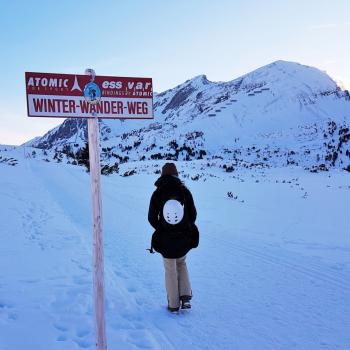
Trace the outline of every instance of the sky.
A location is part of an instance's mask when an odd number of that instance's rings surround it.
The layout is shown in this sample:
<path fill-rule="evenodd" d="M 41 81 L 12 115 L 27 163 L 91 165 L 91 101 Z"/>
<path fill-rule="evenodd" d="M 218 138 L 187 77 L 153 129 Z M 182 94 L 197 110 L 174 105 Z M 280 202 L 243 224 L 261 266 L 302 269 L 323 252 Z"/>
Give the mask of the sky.
<path fill-rule="evenodd" d="M 350 51 L 348 34 L 350 30 L 350 0 L 252 0 L 248 1 L 230 0 L 186 0 L 168 1 L 164 0 L 94 1 L 50 1 L 1 1 L 0 22 L 0 60 L 1 68 L 0 101 L 0 144 L 20 144 L 43 134 L 63 121 L 62 119 L 37 118 L 27 118 L 24 77 L 25 71 L 82 74 L 87 66 L 95 69 L 97 75 L 149 77 L 153 78 L 153 91 L 160 92 L 173 87 L 197 75 L 205 74 L 210 81 L 229 81 L 276 60 L 293 61 L 323 69 L 334 78 L 342 81 L 346 88 L 350 88 Z"/>

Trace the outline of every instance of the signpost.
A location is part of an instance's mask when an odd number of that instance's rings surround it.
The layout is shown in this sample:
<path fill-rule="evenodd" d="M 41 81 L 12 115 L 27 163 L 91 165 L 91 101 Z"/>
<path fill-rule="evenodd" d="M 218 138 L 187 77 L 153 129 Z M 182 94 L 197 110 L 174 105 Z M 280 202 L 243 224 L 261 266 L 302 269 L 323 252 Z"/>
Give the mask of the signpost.
<path fill-rule="evenodd" d="M 96 350 L 107 350 L 107 345 L 105 327 L 104 293 L 104 263 L 102 217 L 102 205 L 100 177 L 99 131 L 98 118 L 121 119 L 153 119 L 153 100 L 152 79 L 148 78 L 115 77 L 105 76 L 96 76 L 92 69 L 86 69 L 85 75 L 25 72 L 28 117 L 80 118 L 88 118 L 88 132 L 92 203 L 93 225 L 93 281 L 95 316 L 96 344 Z"/>
<path fill-rule="evenodd" d="M 123 119 L 153 119 L 153 114 L 152 79 L 148 78 L 136 78 L 104 76 L 63 74 L 26 72 L 25 77 L 26 83 L 27 103 L 28 117 L 35 117 L 76 118 L 91 118 L 96 117 L 100 118 Z"/>

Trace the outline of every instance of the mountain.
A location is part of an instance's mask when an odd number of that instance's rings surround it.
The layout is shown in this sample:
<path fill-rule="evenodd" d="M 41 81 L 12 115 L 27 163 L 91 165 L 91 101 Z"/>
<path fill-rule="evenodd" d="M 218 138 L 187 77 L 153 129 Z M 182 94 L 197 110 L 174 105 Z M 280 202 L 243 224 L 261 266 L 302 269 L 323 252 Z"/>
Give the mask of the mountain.
<path fill-rule="evenodd" d="M 152 159 L 190 160 L 195 159 L 223 159 L 242 164 L 275 166 L 280 165 L 297 164 L 307 167 L 332 166 L 347 167 L 350 163 L 349 139 L 350 95 L 325 73 L 316 68 L 292 62 L 277 61 L 229 82 L 210 82 L 205 75 L 197 76 L 174 88 L 155 95 L 154 100 L 155 119 L 151 121 L 119 120 L 100 120 L 102 159 L 105 164 Z M 27 146 L 64 153 L 72 156 L 81 150 L 87 139 L 87 127 L 85 119 L 67 119 L 59 126 L 50 131 L 42 137 L 29 142 Z"/>

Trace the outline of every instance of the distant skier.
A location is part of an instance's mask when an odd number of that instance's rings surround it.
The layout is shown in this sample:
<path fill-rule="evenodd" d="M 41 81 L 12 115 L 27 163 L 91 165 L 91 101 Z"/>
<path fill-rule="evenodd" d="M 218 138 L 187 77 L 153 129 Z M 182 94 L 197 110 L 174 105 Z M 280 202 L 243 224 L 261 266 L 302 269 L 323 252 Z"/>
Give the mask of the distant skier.
<path fill-rule="evenodd" d="M 172 312 L 176 312 L 180 309 L 187 309 L 191 308 L 190 301 L 192 297 L 192 292 L 186 262 L 186 255 L 190 249 L 198 246 L 199 238 L 199 234 L 195 222 L 197 213 L 191 193 L 178 177 L 178 172 L 174 163 L 166 163 L 162 169 L 161 177 L 155 183 L 156 189 L 152 195 L 150 202 L 148 217 L 150 224 L 154 227 L 155 231 L 152 237 L 152 243 L 151 252 L 153 252 L 153 248 L 163 256 L 165 272 L 165 280 L 168 302 L 168 310 Z"/>

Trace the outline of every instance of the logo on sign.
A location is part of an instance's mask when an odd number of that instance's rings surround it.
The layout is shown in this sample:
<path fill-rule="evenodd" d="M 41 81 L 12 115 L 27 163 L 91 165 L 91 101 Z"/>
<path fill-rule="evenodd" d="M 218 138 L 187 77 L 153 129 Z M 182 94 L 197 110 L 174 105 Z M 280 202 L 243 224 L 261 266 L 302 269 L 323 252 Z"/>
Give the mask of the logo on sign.
<path fill-rule="evenodd" d="M 87 102 L 91 104 L 96 104 L 100 101 L 101 97 L 101 91 L 99 87 L 96 83 L 92 82 L 90 82 L 84 86 L 84 96 Z"/>

